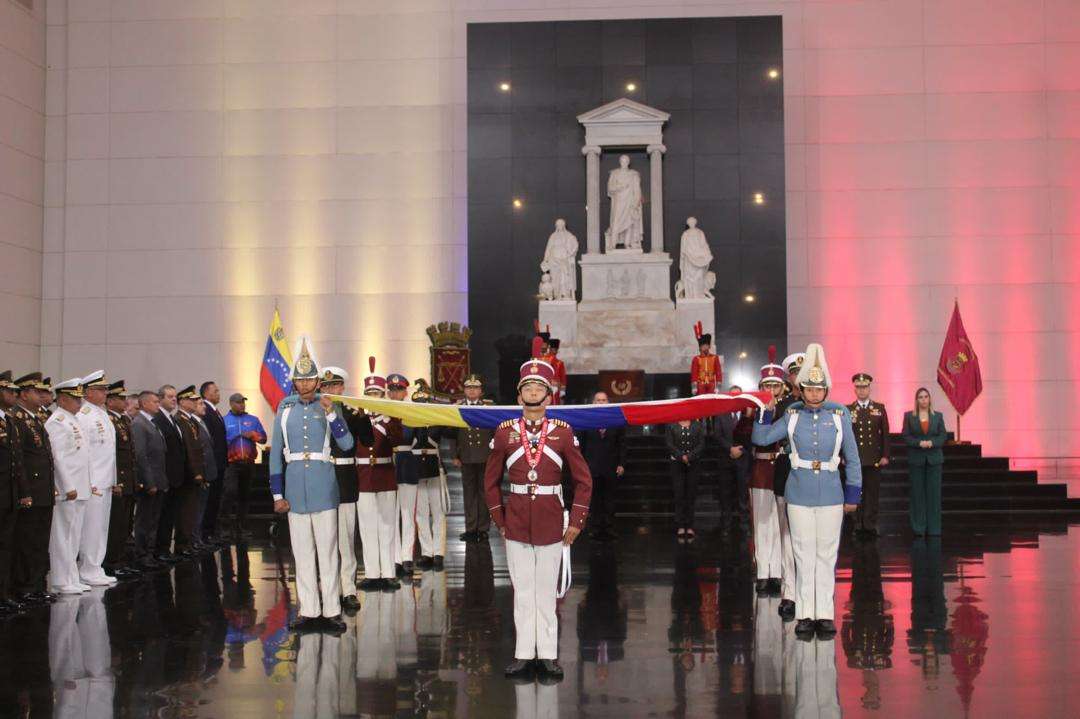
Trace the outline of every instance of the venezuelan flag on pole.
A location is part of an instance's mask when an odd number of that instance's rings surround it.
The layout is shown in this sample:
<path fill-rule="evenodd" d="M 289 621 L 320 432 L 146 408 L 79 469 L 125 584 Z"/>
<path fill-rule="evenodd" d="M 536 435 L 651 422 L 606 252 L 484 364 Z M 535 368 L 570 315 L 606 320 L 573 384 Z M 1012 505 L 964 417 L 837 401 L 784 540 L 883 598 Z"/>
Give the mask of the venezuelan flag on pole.
<path fill-rule="evenodd" d="M 260 388 L 264 397 L 275 413 L 281 400 L 291 393 L 290 373 L 292 364 L 292 359 L 278 310 L 275 308 L 263 357 L 260 375 Z"/>
<path fill-rule="evenodd" d="M 772 396 L 768 392 L 756 391 L 737 395 L 709 394 L 689 398 L 616 404 L 568 405 L 547 407 L 546 416 L 563 420 L 576 430 L 611 428 L 630 425 L 660 424 L 689 419 L 695 419 L 748 409 L 762 409 Z M 520 417 L 523 411 L 520 406 L 485 405 L 481 406 L 445 405 L 394 401 L 380 398 L 337 396 L 333 398 L 356 408 L 401 419 L 407 426 L 427 426 L 466 427 L 493 429 L 503 421 Z"/>

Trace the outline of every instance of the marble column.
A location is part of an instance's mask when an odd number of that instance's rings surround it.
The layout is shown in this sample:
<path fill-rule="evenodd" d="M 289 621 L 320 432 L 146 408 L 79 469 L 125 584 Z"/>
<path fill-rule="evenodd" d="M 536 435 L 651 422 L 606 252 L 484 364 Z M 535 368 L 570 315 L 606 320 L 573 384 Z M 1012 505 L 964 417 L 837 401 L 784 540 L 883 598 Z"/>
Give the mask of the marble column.
<path fill-rule="evenodd" d="M 586 207 L 587 217 L 586 240 L 586 253 L 600 253 L 600 222 L 601 218 L 600 191 L 600 168 L 599 163 L 601 147 L 594 145 L 587 145 L 582 148 L 582 152 L 586 157 L 587 185 Z"/>
<path fill-rule="evenodd" d="M 650 158 L 650 253 L 664 253 L 663 220 L 662 160 L 662 155 L 667 150 L 663 144 L 654 144 L 646 147 Z"/>

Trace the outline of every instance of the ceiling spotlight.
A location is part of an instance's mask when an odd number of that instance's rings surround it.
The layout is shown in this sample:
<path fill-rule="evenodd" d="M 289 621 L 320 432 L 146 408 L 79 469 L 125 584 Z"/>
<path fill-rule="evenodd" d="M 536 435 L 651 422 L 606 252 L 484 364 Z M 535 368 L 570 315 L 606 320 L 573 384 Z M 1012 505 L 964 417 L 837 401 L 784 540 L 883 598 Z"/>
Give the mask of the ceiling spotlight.
<path fill-rule="evenodd" d="M 637 88 L 636 84 L 632 82 L 626 84 L 626 91 L 629 92 L 635 92 Z"/>
<path fill-rule="evenodd" d="M 746 303 L 754 303 L 756 300 L 756 296 L 751 293 L 747 293 L 743 298 Z"/>
<path fill-rule="evenodd" d="M 775 68 L 770 68 L 767 72 L 767 77 L 770 79 L 775 80 L 780 77 L 780 73 L 779 69 Z"/>
<path fill-rule="evenodd" d="M 761 205 L 765 204 L 765 195 L 761 192 L 755 192 L 753 196 L 753 200 L 754 204 Z"/>
<path fill-rule="evenodd" d="M 519 198 L 514 198 L 512 202 L 513 207 L 516 209 L 521 209 L 523 206 L 523 201 Z"/>
<path fill-rule="evenodd" d="M 741 351 L 738 356 L 739 359 L 745 359 L 748 357 L 748 353 L 745 351 Z"/>
<path fill-rule="evenodd" d="M 501 82 L 498 87 L 500 91 L 505 92 L 509 92 L 511 88 L 510 82 Z"/>

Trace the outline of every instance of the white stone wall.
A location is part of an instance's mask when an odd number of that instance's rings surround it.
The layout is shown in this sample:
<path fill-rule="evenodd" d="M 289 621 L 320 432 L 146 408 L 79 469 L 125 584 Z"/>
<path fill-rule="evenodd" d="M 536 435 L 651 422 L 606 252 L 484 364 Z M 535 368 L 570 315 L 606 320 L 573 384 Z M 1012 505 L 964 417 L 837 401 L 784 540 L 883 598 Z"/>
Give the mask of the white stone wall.
<path fill-rule="evenodd" d="M 0 0 L 0 308 L 0 369 L 14 369 L 17 377 L 37 362 L 40 349 L 42 238 L 45 142 L 45 20 L 43 8 L 29 9 L 13 0 Z"/>
<path fill-rule="evenodd" d="M 60 376 L 103 366 L 138 386 L 216 377 L 225 387 L 257 396 L 258 363 L 275 297 L 291 334 L 306 330 L 316 338 L 321 356 L 359 374 L 367 354 L 379 354 L 384 369 L 427 373 L 426 325 L 439 319 L 466 320 L 465 30 L 467 22 L 768 14 L 784 16 L 788 239 L 788 303 L 791 349 L 822 339 L 839 384 L 834 396 L 848 399 L 847 377 L 858 369 L 872 372 L 897 421 L 919 383 L 934 387 L 936 359 L 955 296 L 983 363 L 986 391 L 965 422 L 967 433 L 993 451 L 1025 456 L 1080 455 L 1080 414 L 1062 410 L 1080 397 L 1080 288 L 1076 281 L 1080 227 L 1080 5 L 1073 0 L 725 0 L 647 3 L 622 0 L 58 0 L 49 3 L 49 157 L 45 217 L 43 357 L 46 370 Z M 729 361 L 729 371 L 749 376 L 756 368 Z M 765 348 L 746 348 L 759 364 Z"/>

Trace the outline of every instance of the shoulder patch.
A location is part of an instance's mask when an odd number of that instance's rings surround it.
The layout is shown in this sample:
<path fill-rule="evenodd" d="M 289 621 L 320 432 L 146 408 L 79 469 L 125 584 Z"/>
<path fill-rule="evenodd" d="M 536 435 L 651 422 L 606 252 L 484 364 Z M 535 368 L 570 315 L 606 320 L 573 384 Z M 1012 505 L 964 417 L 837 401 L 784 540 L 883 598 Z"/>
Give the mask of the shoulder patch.
<path fill-rule="evenodd" d="M 92 411 L 89 405 L 85 404 L 80 408 L 79 412 L 82 414 L 88 414 Z"/>

